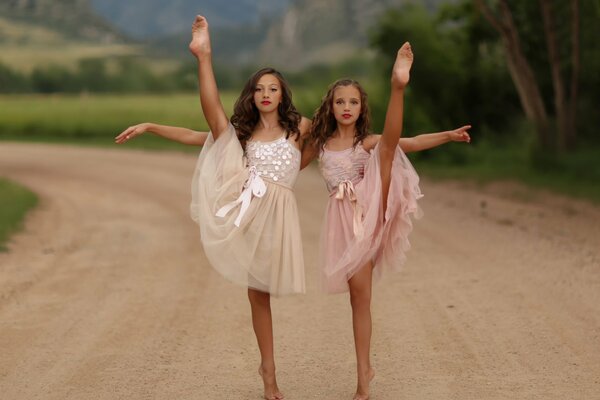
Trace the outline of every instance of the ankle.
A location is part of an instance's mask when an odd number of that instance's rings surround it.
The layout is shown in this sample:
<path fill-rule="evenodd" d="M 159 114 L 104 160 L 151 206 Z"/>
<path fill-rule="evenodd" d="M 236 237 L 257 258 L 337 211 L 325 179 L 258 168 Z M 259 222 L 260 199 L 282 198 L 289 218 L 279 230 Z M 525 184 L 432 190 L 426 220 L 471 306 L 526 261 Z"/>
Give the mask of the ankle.
<path fill-rule="evenodd" d="M 358 374 L 362 375 L 369 374 L 372 370 L 372 368 L 370 364 L 366 364 L 362 365 L 358 365 L 357 367 L 357 370 Z"/>

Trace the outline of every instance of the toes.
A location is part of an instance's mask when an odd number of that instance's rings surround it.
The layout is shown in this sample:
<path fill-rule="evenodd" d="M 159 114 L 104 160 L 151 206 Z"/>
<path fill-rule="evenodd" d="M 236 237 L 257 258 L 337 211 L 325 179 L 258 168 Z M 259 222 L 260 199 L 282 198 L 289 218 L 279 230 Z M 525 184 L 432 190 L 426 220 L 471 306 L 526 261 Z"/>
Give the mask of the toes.
<path fill-rule="evenodd" d="M 403 54 L 411 51 L 411 46 L 409 42 L 405 42 L 400 48 L 398 51 L 398 54 Z"/>

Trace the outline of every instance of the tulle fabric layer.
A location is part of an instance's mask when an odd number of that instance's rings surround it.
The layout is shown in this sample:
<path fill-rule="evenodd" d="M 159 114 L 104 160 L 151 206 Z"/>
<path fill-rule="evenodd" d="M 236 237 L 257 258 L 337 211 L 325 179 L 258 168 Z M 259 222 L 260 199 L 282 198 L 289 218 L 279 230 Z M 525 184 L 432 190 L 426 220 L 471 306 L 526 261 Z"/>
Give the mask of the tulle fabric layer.
<path fill-rule="evenodd" d="M 411 163 L 399 147 L 396 150 L 392 166 L 391 179 L 385 216 L 383 212 L 382 188 L 379 152 L 379 144 L 372 151 L 365 167 L 363 179 L 354 186 L 358 203 L 363 209 L 362 225 L 364 232 L 362 237 L 355 237 L 353 229 L 353 208 L 347 197 L 341 200 L 336 199 L 334 192 L 330 197 L 326 210 L 326 216 L 321 237 L 320 263 L 322 267 L 322 286 L 327 293 L 339 293 L 349 291 L 348 280 L 370 261 L 374 264 L 373 277 L 374 281 L 379 280 L 386 270 L 399 271 L 406 260 L 406 253 L 410 248 L 408 237 L 412 229 L 412 217 L 421 217 L 421 212 L 416 201 L 422 196 L 419 186 L 419 178 Z"/>
<path fill-rule="evenodd" d="M 227 279 L 235 283 L 277 296 L 305 292 L 304 264 L 297 206 L 294 194 L 291 189 L 265 180 L 268 189 L 263 197 L 254 197 L 239 226 L 235 226 L 234 222 L 239 212 L 239 205 L 223 218 L 214 215 L 223 206 L 237 199 L 250 172 L 245 164 L 244 153 L 231 123 L 215 142 L 210 134 L 199 156 L 192 183 L 192 193 L 191 214 L 193 220 L 199 225 L 202 244 L 206 255 L 213 268 Z"/>

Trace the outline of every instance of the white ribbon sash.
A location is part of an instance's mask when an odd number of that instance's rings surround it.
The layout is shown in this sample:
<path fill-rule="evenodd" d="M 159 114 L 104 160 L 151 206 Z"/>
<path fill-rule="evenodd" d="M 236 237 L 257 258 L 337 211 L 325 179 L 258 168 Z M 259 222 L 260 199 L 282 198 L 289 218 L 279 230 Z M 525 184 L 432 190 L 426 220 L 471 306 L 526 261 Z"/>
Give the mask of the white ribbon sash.
<path fill-rule="evenodd" d="M 238 198 L 234 201 L 229 203 L 222 207 L 217 211 L 216 216 L 221 217 L 225 216 L 234 208 L 239 204 L 241 204 L 239 213 L 234 223 L 236 227 L 240 227 L 240 222 L 247 210 L 253 197 L 263 197 L 267 189 L 265 182 L 258 174 L 255 166 L 251 166 L 249 169 L 249 176 L 244 185 L 244 188 Z"/>
<path fill-rule="evenodd" d="M 358 239 L 362 238 L 364 234 L 364 230 L 362 222 L 362 218 L 363 214 L 361 205 L 357 201 L 355 190 L 352 182 L 348 180 L 345 180 L 339 183 L 336 195 L 336 199 L 342 200 L 345 196 L 348 198 L 352 206 L 353 210 L 353 230 L 354 234 Z"/>

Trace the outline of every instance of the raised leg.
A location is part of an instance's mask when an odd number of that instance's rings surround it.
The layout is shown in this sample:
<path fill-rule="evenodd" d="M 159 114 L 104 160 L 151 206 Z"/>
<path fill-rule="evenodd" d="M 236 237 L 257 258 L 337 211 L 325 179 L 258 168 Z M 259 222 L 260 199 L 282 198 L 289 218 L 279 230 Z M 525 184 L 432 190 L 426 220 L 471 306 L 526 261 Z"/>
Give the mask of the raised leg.
<path fill-rule="evenodd" d="M 391 169 L 396 149 L 402 132 L 403 118 L 404 90 L 409 81 L 410 71 L 413 60 L 413 55 L 410 45 L 407 41 L 398 51 L 396 60 L 393 67 L 391 82 L 391 92 L 386 115 L 383 132 L 381 137 L 379 150 L 382 186 L 383 212 L 385 212 L 391 179 Z"/>
<path fill-rule="evenodd" d="M 209 31 L 208 22 L 205 17 L 197 15 L 192 26 L 192 39 L 188 48 L 197 59 L 198 63 L 198 73 L 200 97 L 203 114 L 208 124 L 214 139 L 216 140 L 221 132 L 227 128 L 228 124 L 228 120 L 222 105 L 212 66 L 212 54 Z"/>

